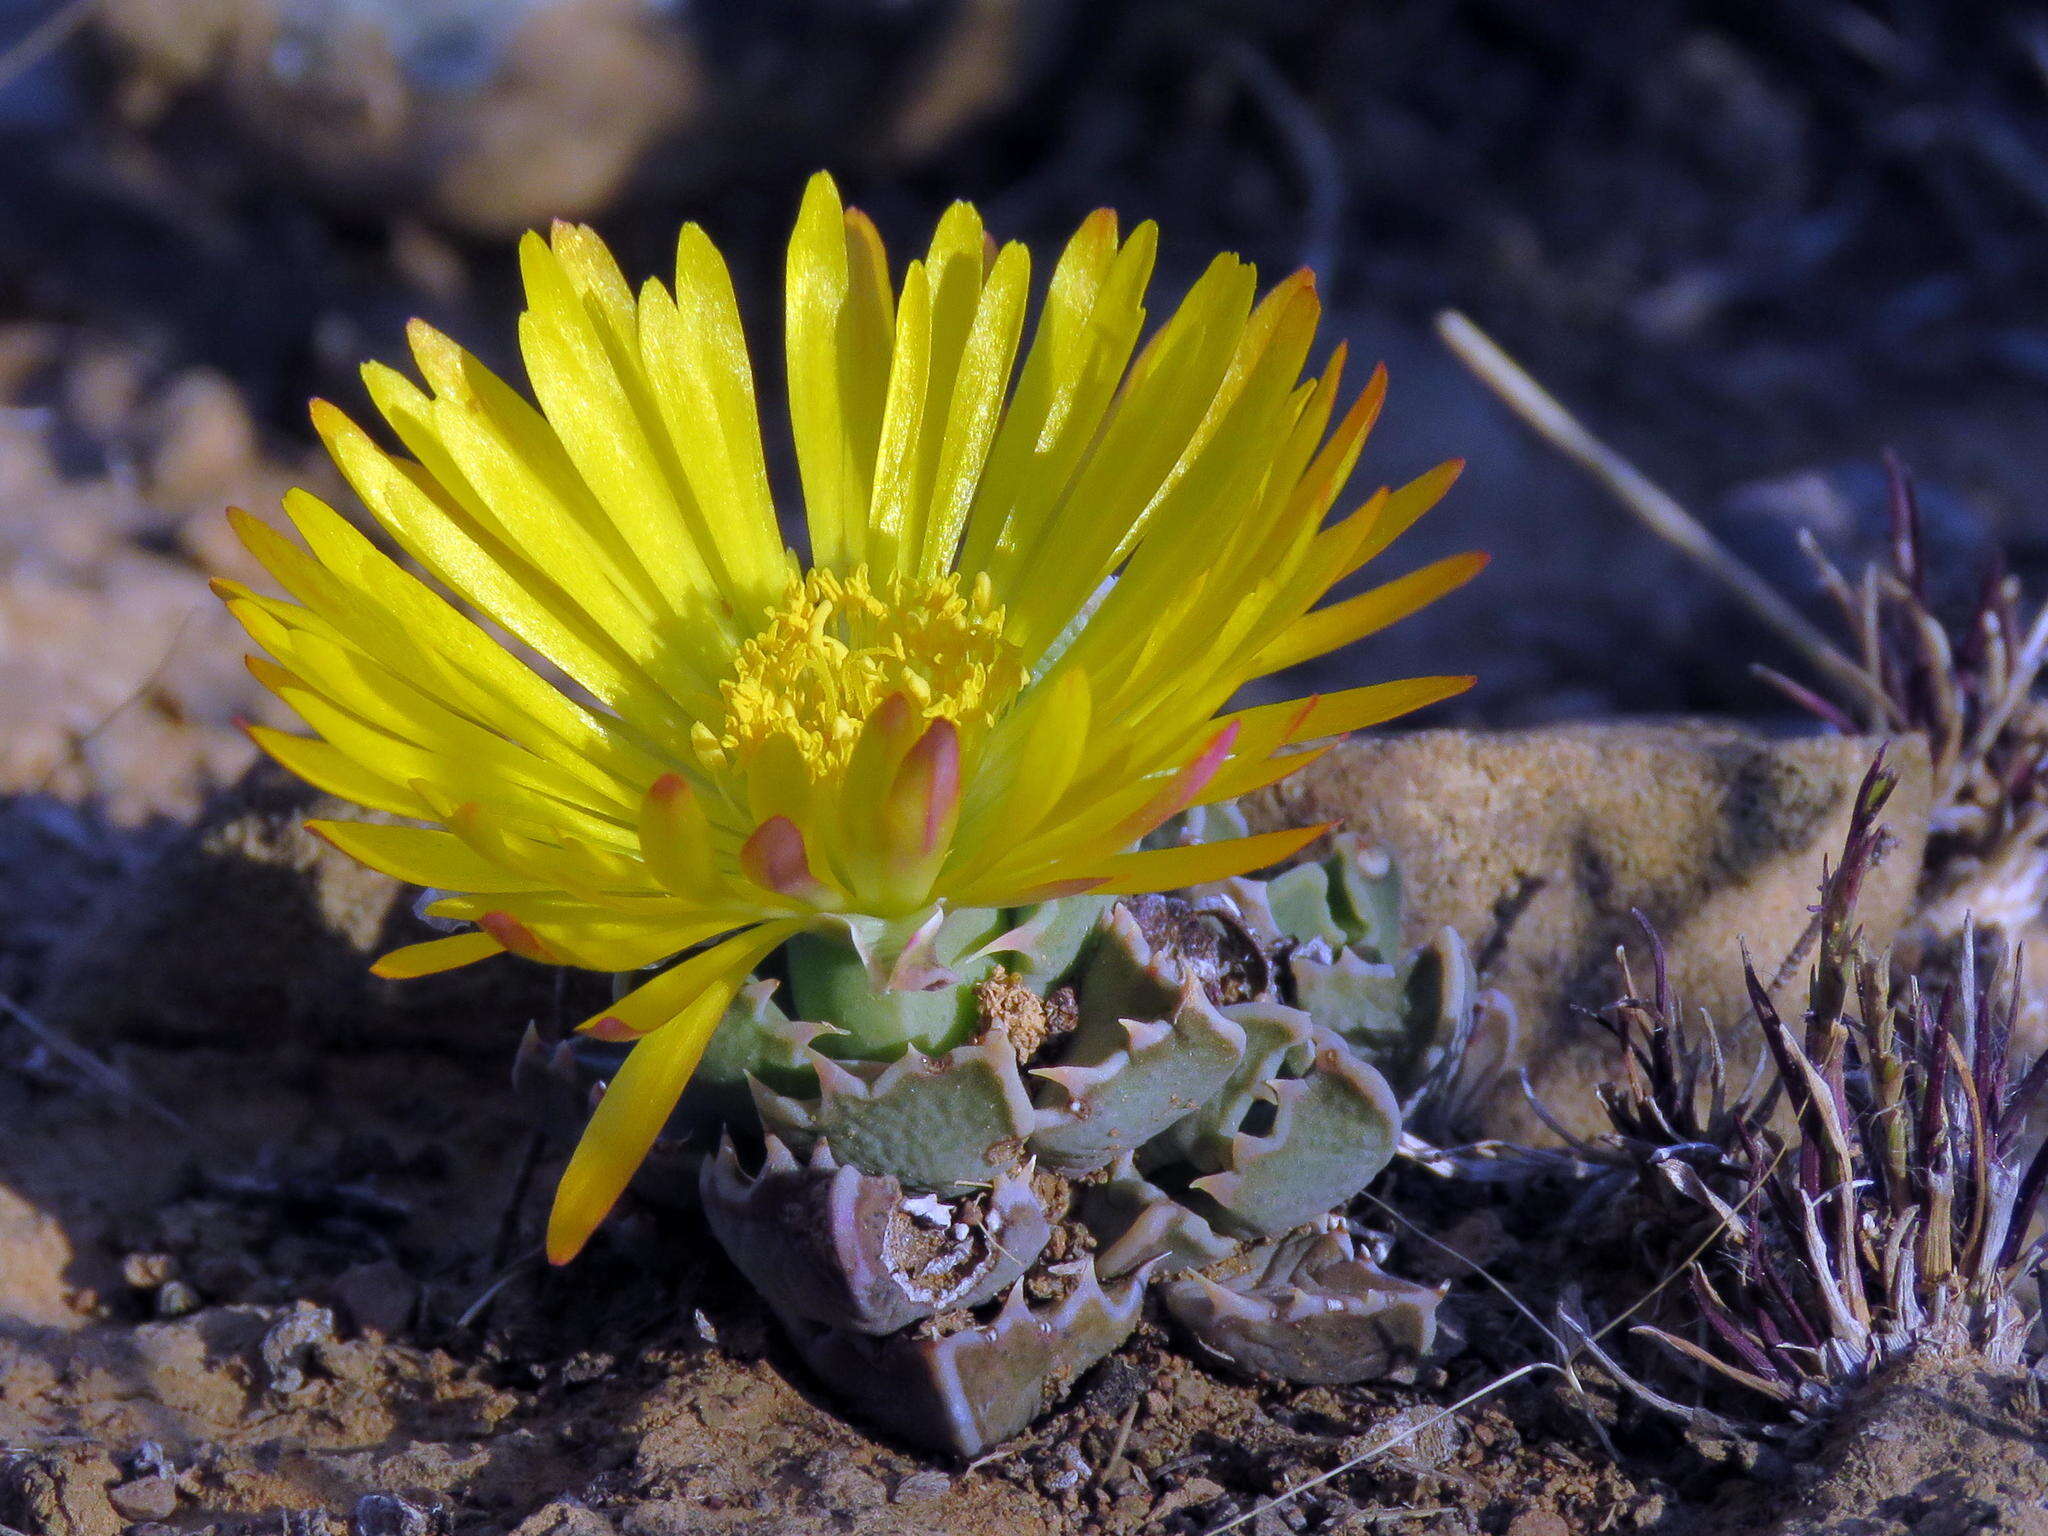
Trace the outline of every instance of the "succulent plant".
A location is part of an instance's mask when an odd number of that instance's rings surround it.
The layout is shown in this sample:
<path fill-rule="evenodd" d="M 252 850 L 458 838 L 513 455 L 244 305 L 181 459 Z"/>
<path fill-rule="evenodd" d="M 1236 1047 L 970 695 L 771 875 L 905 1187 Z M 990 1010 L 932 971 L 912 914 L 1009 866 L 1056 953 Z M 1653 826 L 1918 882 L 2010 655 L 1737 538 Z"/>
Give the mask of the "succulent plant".
<path fill-rule="evenodd" d="M 1341 835 L 1324 858 L 1260 879 L 1116 901 L 1078 896 L 1021 910 L 954 912 L 880 968 L 900 979 L 909 963 L 920 986 L 881 986 L 864 935 L 808 936 L 788 946 L 732 1004 L 636 1190 L 663 1202 L 694 1193 L 726 1253 L 763 1296 L 815 1373 L 865 1416 L 910 1439 L 969 1456 L 1021 1431 L 1135 1328 L 1150 1293 L 1205 1361 L 1249 1374 L 1328 1384 L 1385 1374 L 1429 1349 L 1440 1291 L 1383 1273 L 1377 1245 L 1359 1242 L 1343 1211 L 1395 1154 L 1405 1113 L 1431 1110 L 1486 1010 L 1462 943 L 1449 931 L 1411 955 L 1399 953 L 1399 883 L 1385 857 Z M 584 1040 L 553 1047 L 535 1035 L 522 1050 L 521 1079 L 558 1123 L 583 1115 L 622 1047 Z M 1176 837 L 1234 830 L 1211 814 Z"/>

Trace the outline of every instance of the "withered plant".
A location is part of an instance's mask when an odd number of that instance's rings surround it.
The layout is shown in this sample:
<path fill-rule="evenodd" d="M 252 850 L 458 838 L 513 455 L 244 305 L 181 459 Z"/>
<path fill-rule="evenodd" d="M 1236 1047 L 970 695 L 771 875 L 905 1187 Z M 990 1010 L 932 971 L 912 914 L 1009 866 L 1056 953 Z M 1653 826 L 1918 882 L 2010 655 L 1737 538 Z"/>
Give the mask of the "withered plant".
<path fill-rule="evenodd" d="M 1763 667 L 1757 671 L 1798 703 L 1842 732 L 1922 733 L 1933 766 L 1930 837 L 1921 894 L 1925 922 L 1937 937 L 1955 939 L 1968 914 L 1979 928 L 2015 936 L 2040 913 L 2048 894 L 2048 700 L 2037 687 L 2048 652 L 2048 604 L 2026 620 L 2019 580 L 1998 563 L 1985 578 L 1975 605 L 1958 621 L 1941 615 L 1932 601 L 1919 505 L 1911 478 L 1895 456 L 1887 456 L 1889 531 L 1886 562 L 1868 566 L 1853 583 L 1805 531 L 1800 540 L 1848 633 L 1848 651 L 1831 656 L 1830 684 L 1808 687 Z"/>
<path fill-rule="evenodd" d="M 1613 1006 L 1591 1017 L 1614 1034 L 1622 1050 L 1621 1076 L 1598 1090 L 1612 1129 L 1596 1141 L 1569 1138 L 1583 1159 L 1622 1173 L 1655 1211 L 1648 1224 L 1668 1227 L 1666 1247 L 1680 1249 L 1701 1234 L 1684 1216 L 1734 1224 L 1744 1219 L 1723 1194 L 1746 1170 L 1740 1149 L 1765 1123 L 1778 1090 L 1757 1072 L 1740 1088 L 1733 1085 L 1719 1030 L 1704 1013 L 1689 1025 L 1675 995 L 1661 938 L 1644 914 L 1636 912 L 1652 959 L 1652 988 L 1641 993 L 1626 951 L 1617 951 L 1623 994 Z"/>
<path fill-rule="evenodd" d="M 2020 999 L 2016 965 L 2005 948 L 1981 965 L 1974 934 L 1962 933 L 1951 979 L 1935 990 L 1893 973 L 1890 954 L 1873 949 L 1856 923 L 1857 895 L 1887 842 L 1879 817 L 1897 782 L 1880 755 L 1860 787 L 1841 861 L 1823 877 L 1804 1018 L 1786 1019 L 1745 955 L 1750 997 L 1777 1079 L 1768 1089 L 1731 1093 L 1716 1040 L 1681 1029 L 1657 949 L 1657 988 L 1648 1000 L 1627 1000 L 1610 1014 L 1629 1049 L 1625 1077 L 1605 1095 L 1614 1133 L 1602 1143 L 1608 1160 L 1656 1173 L 1655 1196 L 1697 1213 L 1699 1238 L 1685 1272 L 1695 1310 L 1692 1326 L 1637 1324 L 1633 1333 L 1802 1419 L 1827 1411 L 1882 1364 L 1921 1350 L 1972 1351 L 1992 1364 L 2018 1365 L 2026 1349 L 2025 1283 L 2041 1263 L 2043 1244 L 2027 1234 L 2048 1173 L 2048 1148 L 2027 1157 L 2022 1142 L 2027 1116 L 2048 1085 L 2048 1055 L 2020 1072 L 2011 1052 Z M 1677 1406 L 1654 1390 L 1637 1388 L 1662 1407 Z"/>

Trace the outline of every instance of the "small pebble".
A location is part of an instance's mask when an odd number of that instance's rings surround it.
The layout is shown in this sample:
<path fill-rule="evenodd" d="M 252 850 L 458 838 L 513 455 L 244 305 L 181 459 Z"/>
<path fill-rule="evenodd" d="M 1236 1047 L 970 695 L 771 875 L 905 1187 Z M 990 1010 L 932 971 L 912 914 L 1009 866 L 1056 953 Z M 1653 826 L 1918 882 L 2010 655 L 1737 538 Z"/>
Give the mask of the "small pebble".
<path fill-rule="evenodd" d="M 1071 1442 L 1061 1442 L 1051 1454 L 1048 1465 L 1041 1467 L 1038 1474 L 1039 1487 L 1047 1494 L 1057 1494 L 1069 1492 L 1079 1487 L 1092 1473 L 1092 1467 Z"/>
<path fill-rule="evenodd" d="M 877 1508 L 888 1501 L 888 1493 L 881 1481 L 855 1463 L 851 1455 L 843 1450 L 831 1449 L 817 1453 L 807 1461 L 806 1469 L 813 1488 L 821 1501 L 838 1513 L 850 1513 Z"/>
<path fill-rule="evenodd" d="M 892 1497 L 896 1503 L 922 1502 L 943 1497 L 951 1491 L 954 1480 L 946 1473 L 936 1469 L 925 1469 L 907 1475 L 897 1482 Z"/>
<path fill-rule="evenodd" d="M 369 1493 L 358 1499 L 349 1516 L 349 1536 L 432 1536 L 438 1525 L 433 1510 L 385 1493 Z"/>
<path fill-rule="evenodd" d="M 559 1373 L 560 1380 L 570 1385 L 581 1385 L 602 1379 L 611 1372 L 616 1364 L 616 1356 L 600 1351 L 584 1351 L 564 1362 Z"/>
<path fill-rule="evenodd" d="M 175 1478 L 176 1470 L 159 1443 L 153 1440 L 146 1439 L 139 1442 L 125 1464 L 125 1470 L 135 1478 L 151 1476 L 166 1478 Z"/>
<path fill-rule="evenodd" d="M 1564 1518 L 1553 1510 L 1529 1509 L 1517 1514 L 1508 1525 L 1506 1536 L 1573 1536 L 1572 1528 Z"/>
<path fill-rule="evenodd" d="M 299 1391 L 307 1384 L 304 1369 L 321 1345 L 332 1342 L 334 1335 L 334 1318 L 331 1310 L 302 1304 L 273 1324 L 261 1341 L 260 1353 L 273 1388 L 288 1395 Z"/>
<path fill-rule="evenodd" d="M 157 1252 L 133 1252 L 125 1256 L 122 1262 L 122 1273 L 125 1283 L 136 1290 L 154 1290 L 173 1278 L 177 1270 L 177 1260 L 173 1255 Z"/>
<path fill-rule="evenodd" d="M 411 1318 L 418 1296 L 418 1285 L 402 1267 L 388 1259 L 353 1266 L 337 1277 L 334 1283 L 335 1298 L 357 1330 L 389 1339 L 401 1334 Z"/>
<path fill-rule="evenodd" d="M 1222 1485 L 1211 1479 L 1197 1475 L 1189 1479 L 1162 1495 L 1151 1511 L 1150 1520 L 1155 1523 L 1183 1510 L 1204 1506 L 1221 1497 L 1225 1491 Z"/>
<path fill-rule="evenodd" d="M 172 1320 L 189 1315 L 202 1307 L 201 1297 L 194 1287 L 181 1279 L 171 1278 L 157 1289 L 154 1300 L 154 1308 L 158 1319 Z"/>
<path fill-rule="evenodd" d="M 108 1491 L 107 1499 L 119 1515 L 130 1521 L 165 1520 L 175 1513 L 178 1500 L 178 1491 L 175 1483 L 169 1477 L 150 1475 L 118 1485 Z"/>

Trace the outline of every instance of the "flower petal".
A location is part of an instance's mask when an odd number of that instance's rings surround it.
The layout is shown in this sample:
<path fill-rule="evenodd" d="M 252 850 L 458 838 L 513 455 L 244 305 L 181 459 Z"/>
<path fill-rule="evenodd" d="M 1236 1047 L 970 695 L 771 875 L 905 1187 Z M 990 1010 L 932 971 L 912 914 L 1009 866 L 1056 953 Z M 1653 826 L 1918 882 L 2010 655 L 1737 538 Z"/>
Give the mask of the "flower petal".
<path fill-rule="evenodd" d="M 643 1033 L 604 1092 L 560 1180 L 548 1224 L 546 1247 L 550 1263 L 563 1264 L 573 1259 L 616 1202 L 658 1136 L 732 998 L 755 964 L 796 930 L 797 923 L 770 923 L 737 935 L 661 974 L 621 1001 L 605 1015 Z"/>

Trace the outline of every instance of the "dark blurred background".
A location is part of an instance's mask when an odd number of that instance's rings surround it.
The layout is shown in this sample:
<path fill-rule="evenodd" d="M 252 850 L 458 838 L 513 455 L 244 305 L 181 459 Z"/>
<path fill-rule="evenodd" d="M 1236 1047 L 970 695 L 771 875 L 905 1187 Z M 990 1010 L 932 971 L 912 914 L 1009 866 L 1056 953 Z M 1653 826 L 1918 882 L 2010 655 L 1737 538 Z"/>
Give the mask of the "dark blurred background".
<path fill-rule="evenodd" d="M 1895 446 L 1919 473 L 1942 570 L 1966 594 L 2001 544 L 2024 570 L 2048 562 L 2048 6 L 1923 0 L 1409 1 L 1241 4 L 1119 0 L 0 0 L 0 771 L 10 788 L 102 795 L 124 816 L 178 810 L 246 751 L 226 723 L 256 700 L 202 579 L 242 569 L 218 516 L 228 500 L 267 510 L 294 480 L 332 491 L 304 424 L 311 393 L 359 405 L 358 360 L 403 357 L 402 322 L 421 313 L 513 372 L 515 234 L 557 215 L 593 221 L 634 276 L 665 273 L 679 222 L 701 219 L 733 260 L 766 389 L 778 372 L 780 250 L 806 174 L 829 166 L 906 257 L 953 197 L 978 201 L 996 233 L 1032 242 L 1040 271 L 1079 218 L 1103 203 L 1163 227 L 1155 319 L 1215 250 L 1240 250 L 1272 277 L 1305 262 L 1321 273 L 1328 337 L 1390 364 L 1392 397 L 1358 491 L 1457 454 L 1472 466 L 1447 503 L 1388 559 L 1390 572 L 1474 544 L 1497 556 L 1483 580 L 1422 618 L 1324 665 L 1319 684 L 1418 669 L 1480 672 L 1463 716 L 1497 723 L 1620 712 L 1776 710 L 1746 669 L 1772 642 L 1516 426 L 1435 342 L 1428 323 L 1446 305 L 1467 310 L 1591 423 L 1795 595 L 1813 591 L 1792 533 L 1807 524 L 1853 560 L 1880 529 L 1880 449 Z"/>

